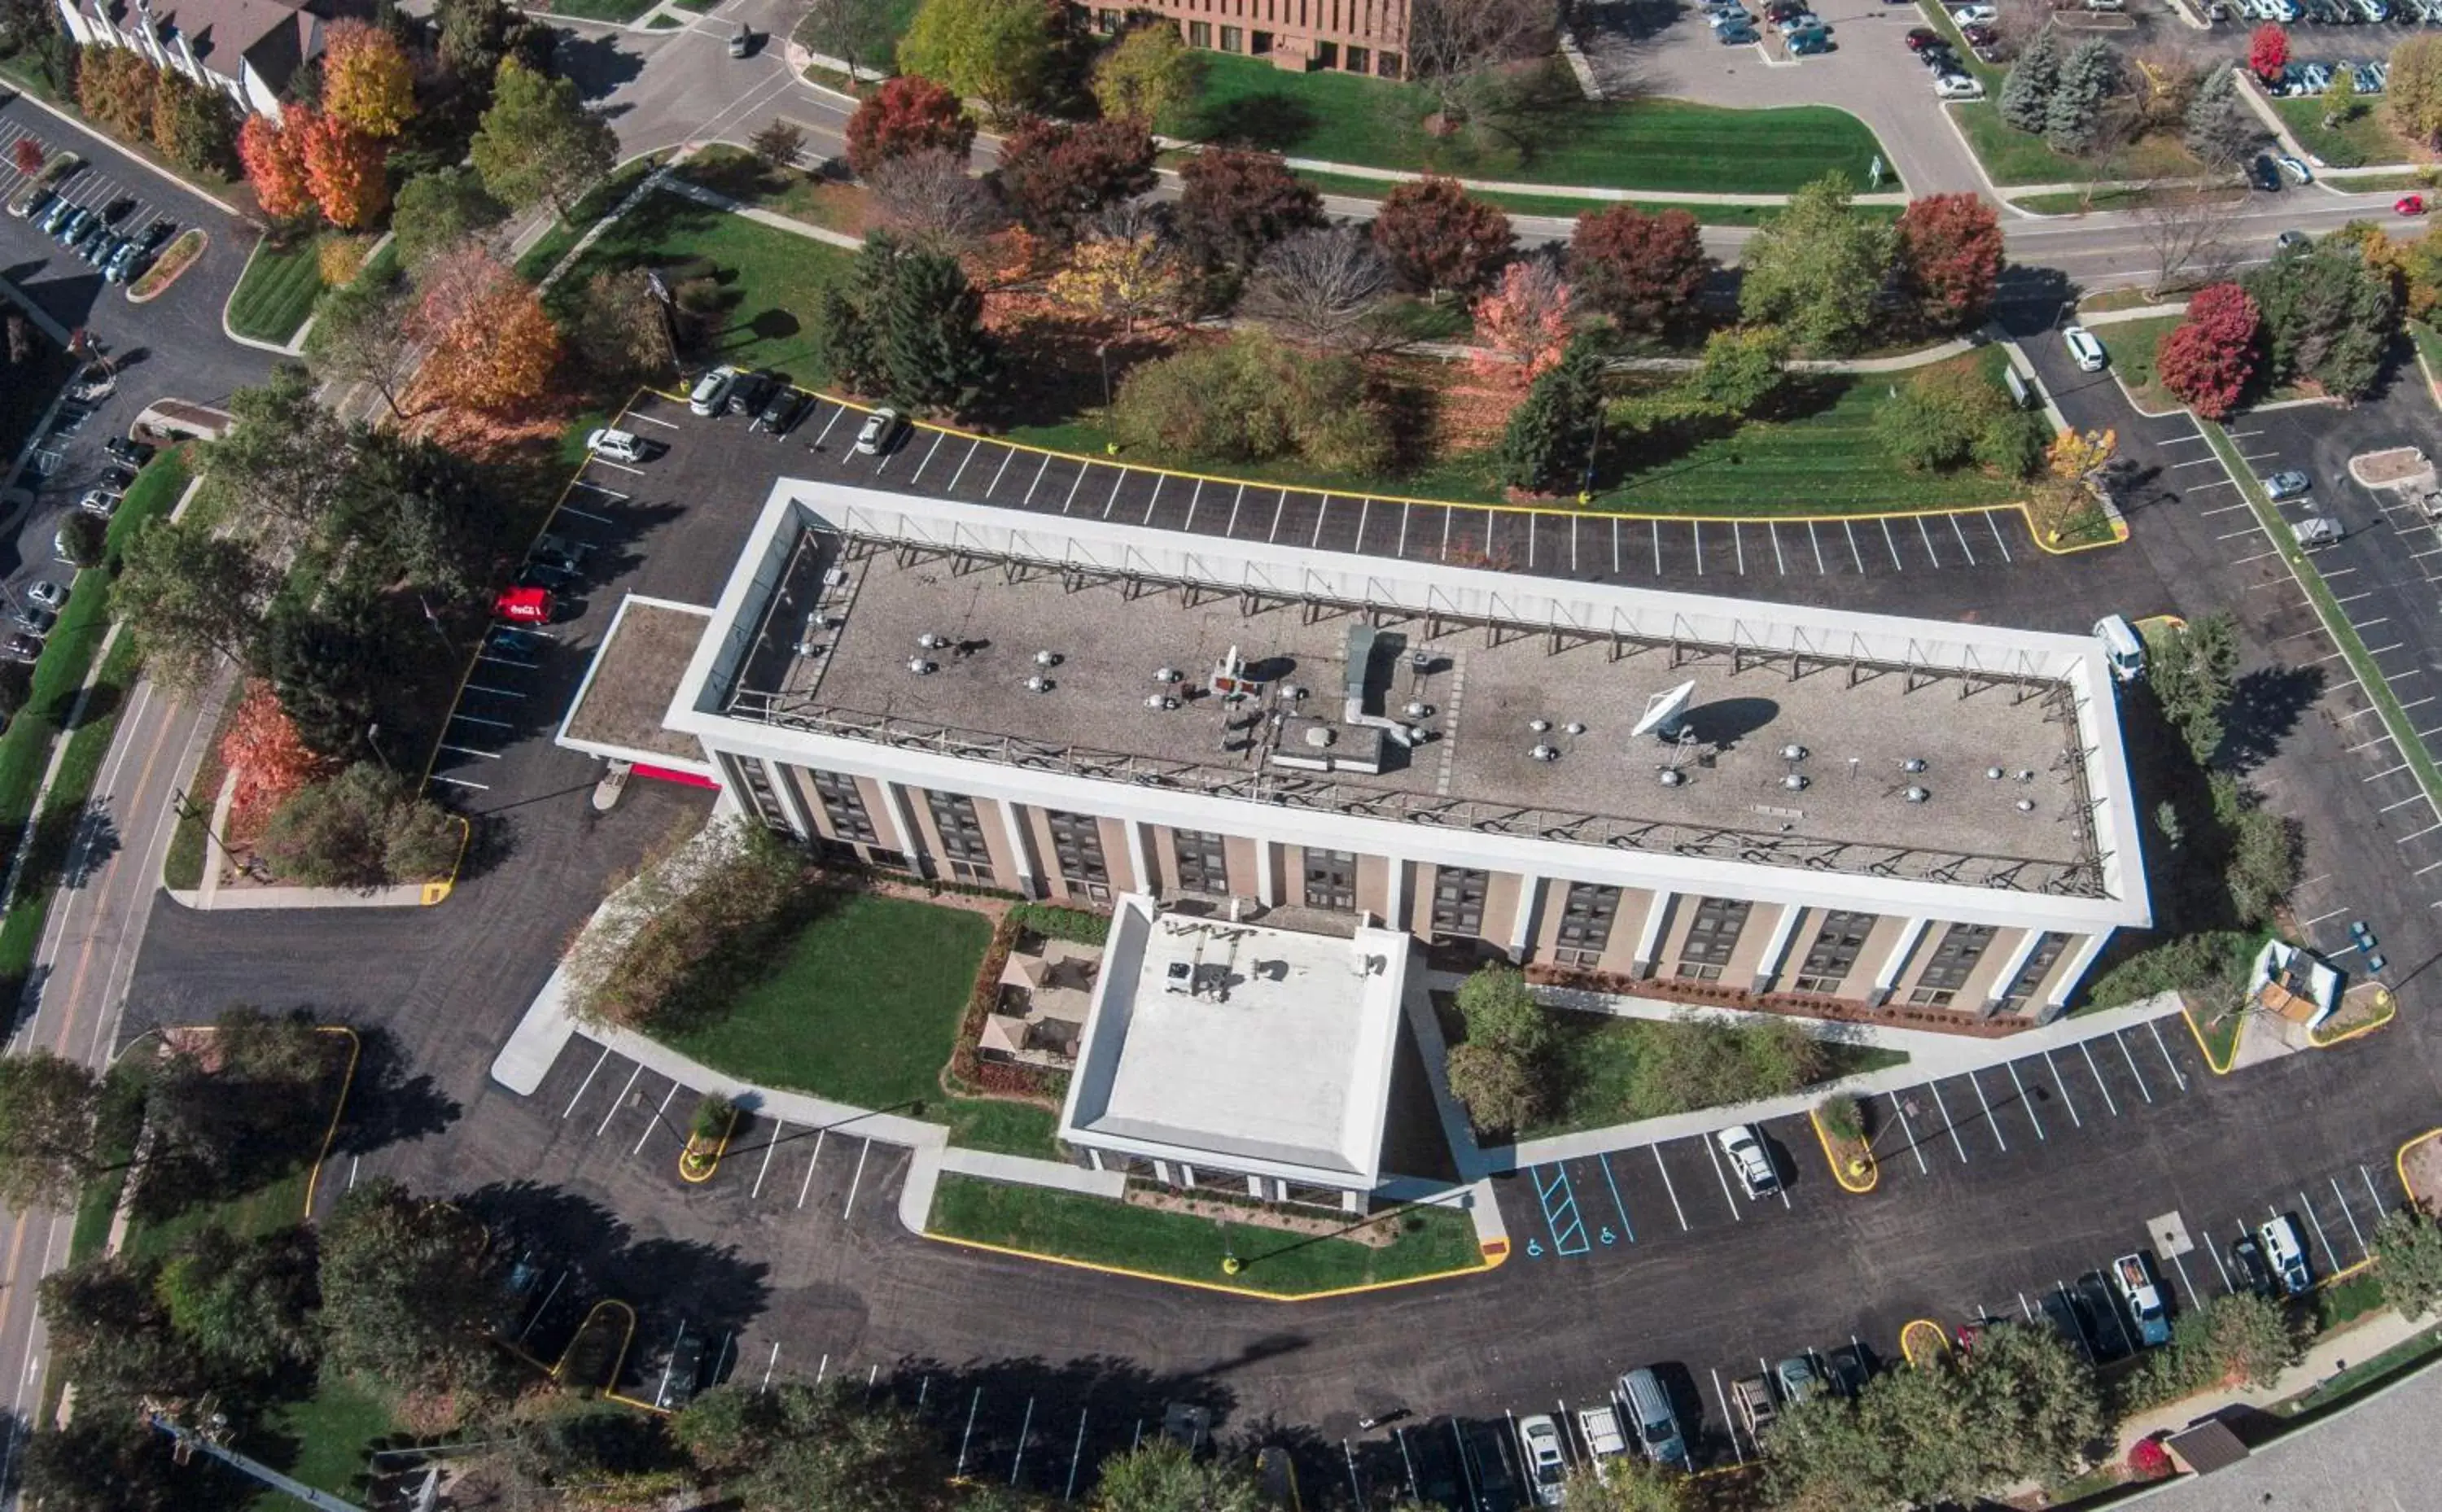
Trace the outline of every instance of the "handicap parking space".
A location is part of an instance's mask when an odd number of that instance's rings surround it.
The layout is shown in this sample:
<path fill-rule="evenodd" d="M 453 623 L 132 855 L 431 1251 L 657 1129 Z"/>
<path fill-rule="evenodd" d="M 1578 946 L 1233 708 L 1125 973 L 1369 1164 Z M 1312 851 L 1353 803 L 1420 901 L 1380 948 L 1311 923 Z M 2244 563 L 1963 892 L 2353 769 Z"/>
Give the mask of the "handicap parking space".
<path fill-rule="evenodd" d="M 1807 1120 L 1798 1117 L 1755 1124 L 1781 1180 L 1777 1189 L 1750 1198 L 1708 1133 L 1529 1165 L 1497 1187 L 1518 1254 L 1529 1261 L 1627 1254 L 1637 1248 L 1689 1233 L 1730 1230 L 1793 1213 L 1829 1186 Z"/>

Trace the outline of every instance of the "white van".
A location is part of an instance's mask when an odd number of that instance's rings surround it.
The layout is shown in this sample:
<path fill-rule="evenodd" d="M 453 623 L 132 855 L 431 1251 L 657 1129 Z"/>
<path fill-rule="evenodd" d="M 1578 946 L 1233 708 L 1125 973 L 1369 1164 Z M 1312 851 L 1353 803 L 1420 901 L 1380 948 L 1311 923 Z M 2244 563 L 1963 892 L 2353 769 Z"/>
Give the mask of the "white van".
<path fill-rule="evenodd" d="M 2096 622 L 2092 633 L 2103 645 L 2106 660 L 2116 680 L 2123 683 L 2132 683 L 2144 676 L 2145 655 L 2143 642 L 2129 620 L 2120 615 L 2109 615 Z"/>
<path fill-rule="evenodd" d="M 646 446 L 638 436 L 629 431 L 613 428 L 593 430 L 588 437 L 587 447 L 595 455 L 613 462 L 633 463 L 645 461 Z"/>

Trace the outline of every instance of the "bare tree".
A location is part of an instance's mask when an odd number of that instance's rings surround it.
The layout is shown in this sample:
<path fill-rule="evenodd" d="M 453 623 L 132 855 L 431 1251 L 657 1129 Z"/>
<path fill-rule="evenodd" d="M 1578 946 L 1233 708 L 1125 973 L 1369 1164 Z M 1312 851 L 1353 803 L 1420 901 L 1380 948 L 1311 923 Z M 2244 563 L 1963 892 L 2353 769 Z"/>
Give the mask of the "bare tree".
<path fill-rule="evenodd" d="M 836 57 L 847 64 L 852 81 L 864 74 L 878 78 L 886 68 L 895 32 L 890 17 L 890 0 L 810 0 L 795 30 L 794 40 L 815 53 Z"/>
<path fill-rule="evenodd" d="M 1247 314 L 1295 337 L 1330 350 L 1348 351 L 1376 346 L 1387 336 L 1377 316 L 1392 281 L 1387 262 L 1361 227 L 1345 225 L 1300 232 L 1273 246 L 1264 254 L 1249 283 L 1244 307 Z"/>
<path fill-rule="evenodd" d="M 1548 46 L 1557 27 L 1558 9 L 1553 0 L 1412 0 L 1406 41 L 1409 76 L 1433 93 L 1445 119 L 1461 119 L 1473 86 L 1494 66 Z"/>
<path fill-rule="evenodd" d="M 973 248 L 1007 223 L 1008 216 L 987 184 L 970 173 L 962 158 L 943 149 L 929 149 L 884 159 L 863 175 L 885 227 L 928 248 L 955 255 Z"/>
<path fill-rule="evenodd" d="M 2244 191 L 2234 195 L 2226 188 L 2190 184 L 2146 189 L 2141 194 L 2131 216 L 2157 265 L 2147 291 L 2152 296 L 2173 288 L 2214 282 L 2230 271 L 2238 255 L 2229 234 L 2249 202 Z"/>

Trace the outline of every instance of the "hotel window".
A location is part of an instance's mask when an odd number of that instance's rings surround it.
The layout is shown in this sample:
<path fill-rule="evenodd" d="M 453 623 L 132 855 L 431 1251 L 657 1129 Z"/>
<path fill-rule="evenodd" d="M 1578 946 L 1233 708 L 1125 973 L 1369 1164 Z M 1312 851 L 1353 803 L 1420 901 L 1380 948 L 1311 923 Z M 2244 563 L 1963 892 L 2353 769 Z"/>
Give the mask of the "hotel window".
<path fill-rule="evenodd" d="M 1353 73 L 1363 74 L 1371 72 L 1371 50 L 1365 46 L 1352 46 L 1346 49 L 1346 70 Z"/>
<path fill-rule="evenodd" d="M 942 856 L 956 881 L 987 884 L 994 880 L 993 866 L 975 805 L 967 795 L 927 791 L 927 801 L 941 845 Z"/>
<path fill-rule="evenodd" d="M 1835 994 L 1855 965 L 1877 917 L 1867 913 L 1835 910 L 1828 911 L 1795 979 L 1796 992 Z"/>
<path fill-rule="evenodd" d="M 1174 857 L 1177 873 L 1177 886 L 1184 891 L 1224 896 L 1229 890 L 1225 842 L 1219 833 L 1183 829 L 1172 832 Z"/>
<path fill-rule="evenodd" d="M 1951 1004 L 1997 932 L 1994 925 L 1954 923 L 1947 930 L 1910 993 L 1909 1002 L 1916 1006 L 1945 1007 Z"/>
<path fill-rule="evenodd" d="M 1556 955 L 1561 964 L 1591 966 L 1597 964 L 1608 942 L 1620 900 L 1620 890 L 1613 885 L 1569 884 L 1560 919 Z"/>
<path fill-rule="evenodd" d="M 1118 10 L 1110 9 L 1097 9 L 1095 15 L 1095 24 L 1097 32 L 1106 35 L 1116 33 L 1120 28 L 1122 14 Z"/>
<path fill-rule="evenodd" d="M 1210 22 L 1193 21 L 1188 24 L 1188 41 L 1194 46 L 1210 48 L 1212 43 L 1212 27 Z"/>
<path fill-rule="evenodd" d="M 1431 921 L 1435 937 L 1481 938 L 1489 874 L 1477 868 L 1436 867 Z"/>
<path fill-rule="evenodd" d="M 1379 77 L 1386 79 L 1396 80 L 1402 77 L 1402 59 L 1400 54 L 1386 51 L 1378 54 L 1377 70 Z"/>
<path fill-rule="evenodd" d="M 1098 821 L 1089 816 L 1052 811 L 1047 816 L 1060 873 L 1072 888 L 1081 888 L 1095 901 L 1107 902 L 1110 896 L 1109 878 Z"/>
<path fill-rule="evenodd" d="M 878 843 L 879 837 L 855 779 L 851 776 L 817 770 L 811 773 L 811 784 L 820 800 L 832 831 L 840 840 L 870 845 Z"/>
<path fill-rule="evenodd" d="M 1722 978 L 1753 907 L 1749 901 L 1704 898 L 1699 903 L 1675 971 L 1680 978 L 1712 981 Z"/>
<path fill-rule="evenodd" d="M 1353 910 L 1355 906 L 1356 858 L 1353 852 L 1307 847 L 1303 850 L 1304 872 L 1304 900 L 1307 906 L 1343 911 Z"/>
<path fill-rule="evenodd" d="M 2002 997 L 2004 1011 L 2016 1011 L 2022 1010 L 2064 954 L 2069 937 L 2065 933 L 2049 931 L 2044 933 Z"/>
<path fill-rule="evenodd" d="M 1224 25 L 1219 29 L 1219 48 L 1225 52 L 1235 53 L 1243 51 L 1243 29 L 1235 26 Z"/>

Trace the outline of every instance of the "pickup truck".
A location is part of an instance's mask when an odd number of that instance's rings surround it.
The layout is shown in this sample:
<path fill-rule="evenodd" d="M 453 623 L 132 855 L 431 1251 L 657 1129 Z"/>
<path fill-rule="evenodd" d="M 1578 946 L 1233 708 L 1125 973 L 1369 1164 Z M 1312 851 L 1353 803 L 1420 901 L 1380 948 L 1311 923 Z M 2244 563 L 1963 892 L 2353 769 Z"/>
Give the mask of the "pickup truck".
<path fill-rule="evenodd" d="M 1576 1418 L 1581 1437 L 1588 1448 L 1590 1456 L 1598 1467 L 1605 1466 L 1610 1460 L 1627 1455 L 1628 1446 L 1615 1409 L 1609 1405 L 1578 1409 Z"/>
<path fill-rule="evenodd" d="M 2168 1342 L 2171 1332 L 2167 1314 L 2151 1270 L 2141 1254 L 2132 1253 L 2114 1260 L 2110 1273 L 2111 1283 L 2137 1332 L 2142 1346 L 2153 1347 Z"/>

